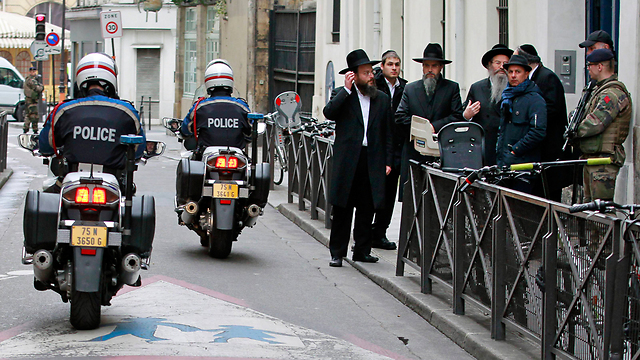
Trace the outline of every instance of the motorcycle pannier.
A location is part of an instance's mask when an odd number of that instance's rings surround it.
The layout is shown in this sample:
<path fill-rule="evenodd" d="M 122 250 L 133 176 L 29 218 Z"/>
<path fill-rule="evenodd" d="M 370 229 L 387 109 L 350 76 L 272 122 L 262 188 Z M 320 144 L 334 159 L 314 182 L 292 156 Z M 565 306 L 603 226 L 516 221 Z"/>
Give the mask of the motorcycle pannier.
<path fill-rule="evenodd" d="M 176 178 L 176 192 L 178 205 L 184 204 L 189 200 L 198 201 L 201 197 L 206 171 L 205 162 L 186 159 L 182 159 L 178 164 Z"/>
<path fill-rule="evenodd" d="M 60 201 L 60 195 L 52 193 L 42 193 L 37 190 L 29 190 L 26 196 L 23 225 L 24 243 L 27 253 L 33 253 L 40 249 L 53 250 L 56 244 L 58 214 Z"/>
<path fill-rule="evenodd" d="M 252 191 L 249 197 L 250 202 L 259 206 L 264 207 L 267 203 L 269 193 L 270 189 L 270 163 L 261 163 L 256 165 L 256 179 L 255 190 Z"/>
<path fill-rule="evenodd" d="M 129 238 L 123 237 L 123 254 L 133 252 L 144 258 L 150 256 L 151 252 L 155 229 L 155 200 L 153 196 L 147 195 L 133 198 L 132 205 L 131 234 Z"/>

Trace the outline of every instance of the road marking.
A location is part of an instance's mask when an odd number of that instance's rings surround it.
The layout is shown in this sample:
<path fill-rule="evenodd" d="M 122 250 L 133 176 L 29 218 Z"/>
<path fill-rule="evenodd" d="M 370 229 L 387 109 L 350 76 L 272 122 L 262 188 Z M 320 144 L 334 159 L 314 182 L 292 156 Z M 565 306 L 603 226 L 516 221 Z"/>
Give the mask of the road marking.
<path fill-rule="evenodd" d="M 19 332 L 14 328 L 0 333 L 0 352 L 5 357 L 87 356 L 157 358 L 161 356 L 193 356 L 215 358 L 307 359 L 326 358 L 367 359 L 386 359 L 398 357 L 377 349 L 370 351 L 346 341 L 288 323 L 281 320 L 253 310 L 242 305 L 242 301 L 216 292 L 173 279 L 158 276 L 148 280 L 139 288 L 128 288 L 112 300 L 112 306 L 102 308 L 101 328 L 89 331 L 77 331 L 70 326 L 66 318 L 64 322 L 43 327 L 35 324 L 21 327 Z"/>

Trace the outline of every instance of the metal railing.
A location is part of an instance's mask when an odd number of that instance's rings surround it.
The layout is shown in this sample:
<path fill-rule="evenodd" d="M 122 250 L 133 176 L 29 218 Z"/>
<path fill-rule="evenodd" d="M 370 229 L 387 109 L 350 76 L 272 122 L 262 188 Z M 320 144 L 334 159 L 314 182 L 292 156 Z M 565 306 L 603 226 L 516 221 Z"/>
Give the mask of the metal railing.
<path fill-rule="evenodd" d="M 409 182 L 405 184 L 396 274 L 402 276 L 406 265 L 421 271 L 421 292 L 431 293 L 434 280 L 452 291 L 452 306 L 454 314 L 465 315 L 465 304 L 469 302 L 491 314 L 491 336 L 500 341 L 506 337 L 506 325 L 515 329 L 541 344 L 541 358 L 606 359 L 637 358 L 640 354 L 640 247 L 635 240 L 640 237 L 640 229 L 636 224 L 600 214 L 570 213 L 568 206 L 482 182 L 475 182 L 464 194 L 458 191 L 464 178 L 413 162 L 410 166 Z M 624 238 L 623 228 L 630 228 Z"/>
<path fill-rule="evenodd" d="M 7 112 L 3 110 L 0 114 L 0 172 L 6 171 L 7 167 L 7 158 L 8 136 L 8 128 L 9 126 L 7 120 Z"/>

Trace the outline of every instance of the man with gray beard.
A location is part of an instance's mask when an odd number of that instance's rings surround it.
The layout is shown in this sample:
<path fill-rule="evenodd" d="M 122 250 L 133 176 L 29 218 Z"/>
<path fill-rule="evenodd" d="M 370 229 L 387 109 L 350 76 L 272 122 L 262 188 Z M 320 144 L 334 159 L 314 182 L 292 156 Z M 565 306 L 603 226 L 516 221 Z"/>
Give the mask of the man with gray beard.
<path fill-rule="evenodd" d="M 414 58 L 413 60 L 422 64 L 423 78 L 407 84 L 395 115 L 396 123 L 403 133 L 410 134 L 411 118 L 414 114 L 430 121 L 436 133 L 443 127 L 450 123 L 463 120 L 462 111 L 463 111 L 458 83 L 443 78 L 441 73 L 444 65 L 453 62 L 444 59 L 442 47 L 436 43 L 429 43 L 425 49 L 422 58 Z M 433 159 L 422 155 L 414 149 L 409 137 L 404 140 L 401 168 L 401 183 L 399 199 L 402 199 L 404 185 L 408 178 L 409 166 L 409 160 L 413 159 L 420 162 L 426 162 Z"/>
<path fill-rule="evenodd" d="M 502 99 L 502 93 L 508 84 L 508 78 L 505 69 L 501 66 L 508 61 L 514 51 L 502 44 L 496 44 L 493 48 L 485 53 L 482 58 L 482 65 L 487 69 L 488 77 L 471 85 L 465 103 L 466 107 L 463 114 L 465 120 L 476 122 L 482 126 L 484 130 L 484 165 L 496 165 L 496 144 L 498 136 L 500 121 L 500 106 Z"/>

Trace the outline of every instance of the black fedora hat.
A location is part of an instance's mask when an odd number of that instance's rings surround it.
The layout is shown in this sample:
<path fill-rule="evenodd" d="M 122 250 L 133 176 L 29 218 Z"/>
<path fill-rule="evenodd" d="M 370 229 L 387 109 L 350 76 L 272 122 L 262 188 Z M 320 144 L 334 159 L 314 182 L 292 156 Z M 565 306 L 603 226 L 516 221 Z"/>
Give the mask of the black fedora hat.
<path fill-rule="evenodd" d="M 412 60 L 421 63 L 426 60 L 430 60 L 439 61 L 444 64 L 448 64 L 453 61 L 444 59 L 442 47 L 436 43 L 429 43 L 426 47 L 423 53 L 423 58 L 415 58 Z"/>
<path fill-rule="evenodd" d="M 344 74 L 350 71 L 356 71 L 358 66 L 363 65 L 369 64 L 373 65 L 379 63 L 379 60 L 370 60 L 366 53 L 363 49 L 357 49 L 350 52 L 347 56 L 347 63 L 348 67 L 340 71 L 339 74 Z"/>
<path fill-rule="evenodd" d="M 484 67 L 488 67 L 489 62 L 497 55 L 504 55 L 508 57 L 509 58 L 512 56 L 514 51 L 510 49 L 506 46 L 502 44 L 497 44 L 492 47 L 492 49 L 488 51 L 483 55 L 482 60 L 482 64 Z"/>
<path fill-rule="evenodd" d="M 520 55 L 512 55 L 508 63 L 503 64 L 503 67 L 506 71 L 510 65 L 516 65 L 524 67 L 527 71 L 531 71 L 532 69 L 529 65 L 527 60 L 524 56 Z"/>

